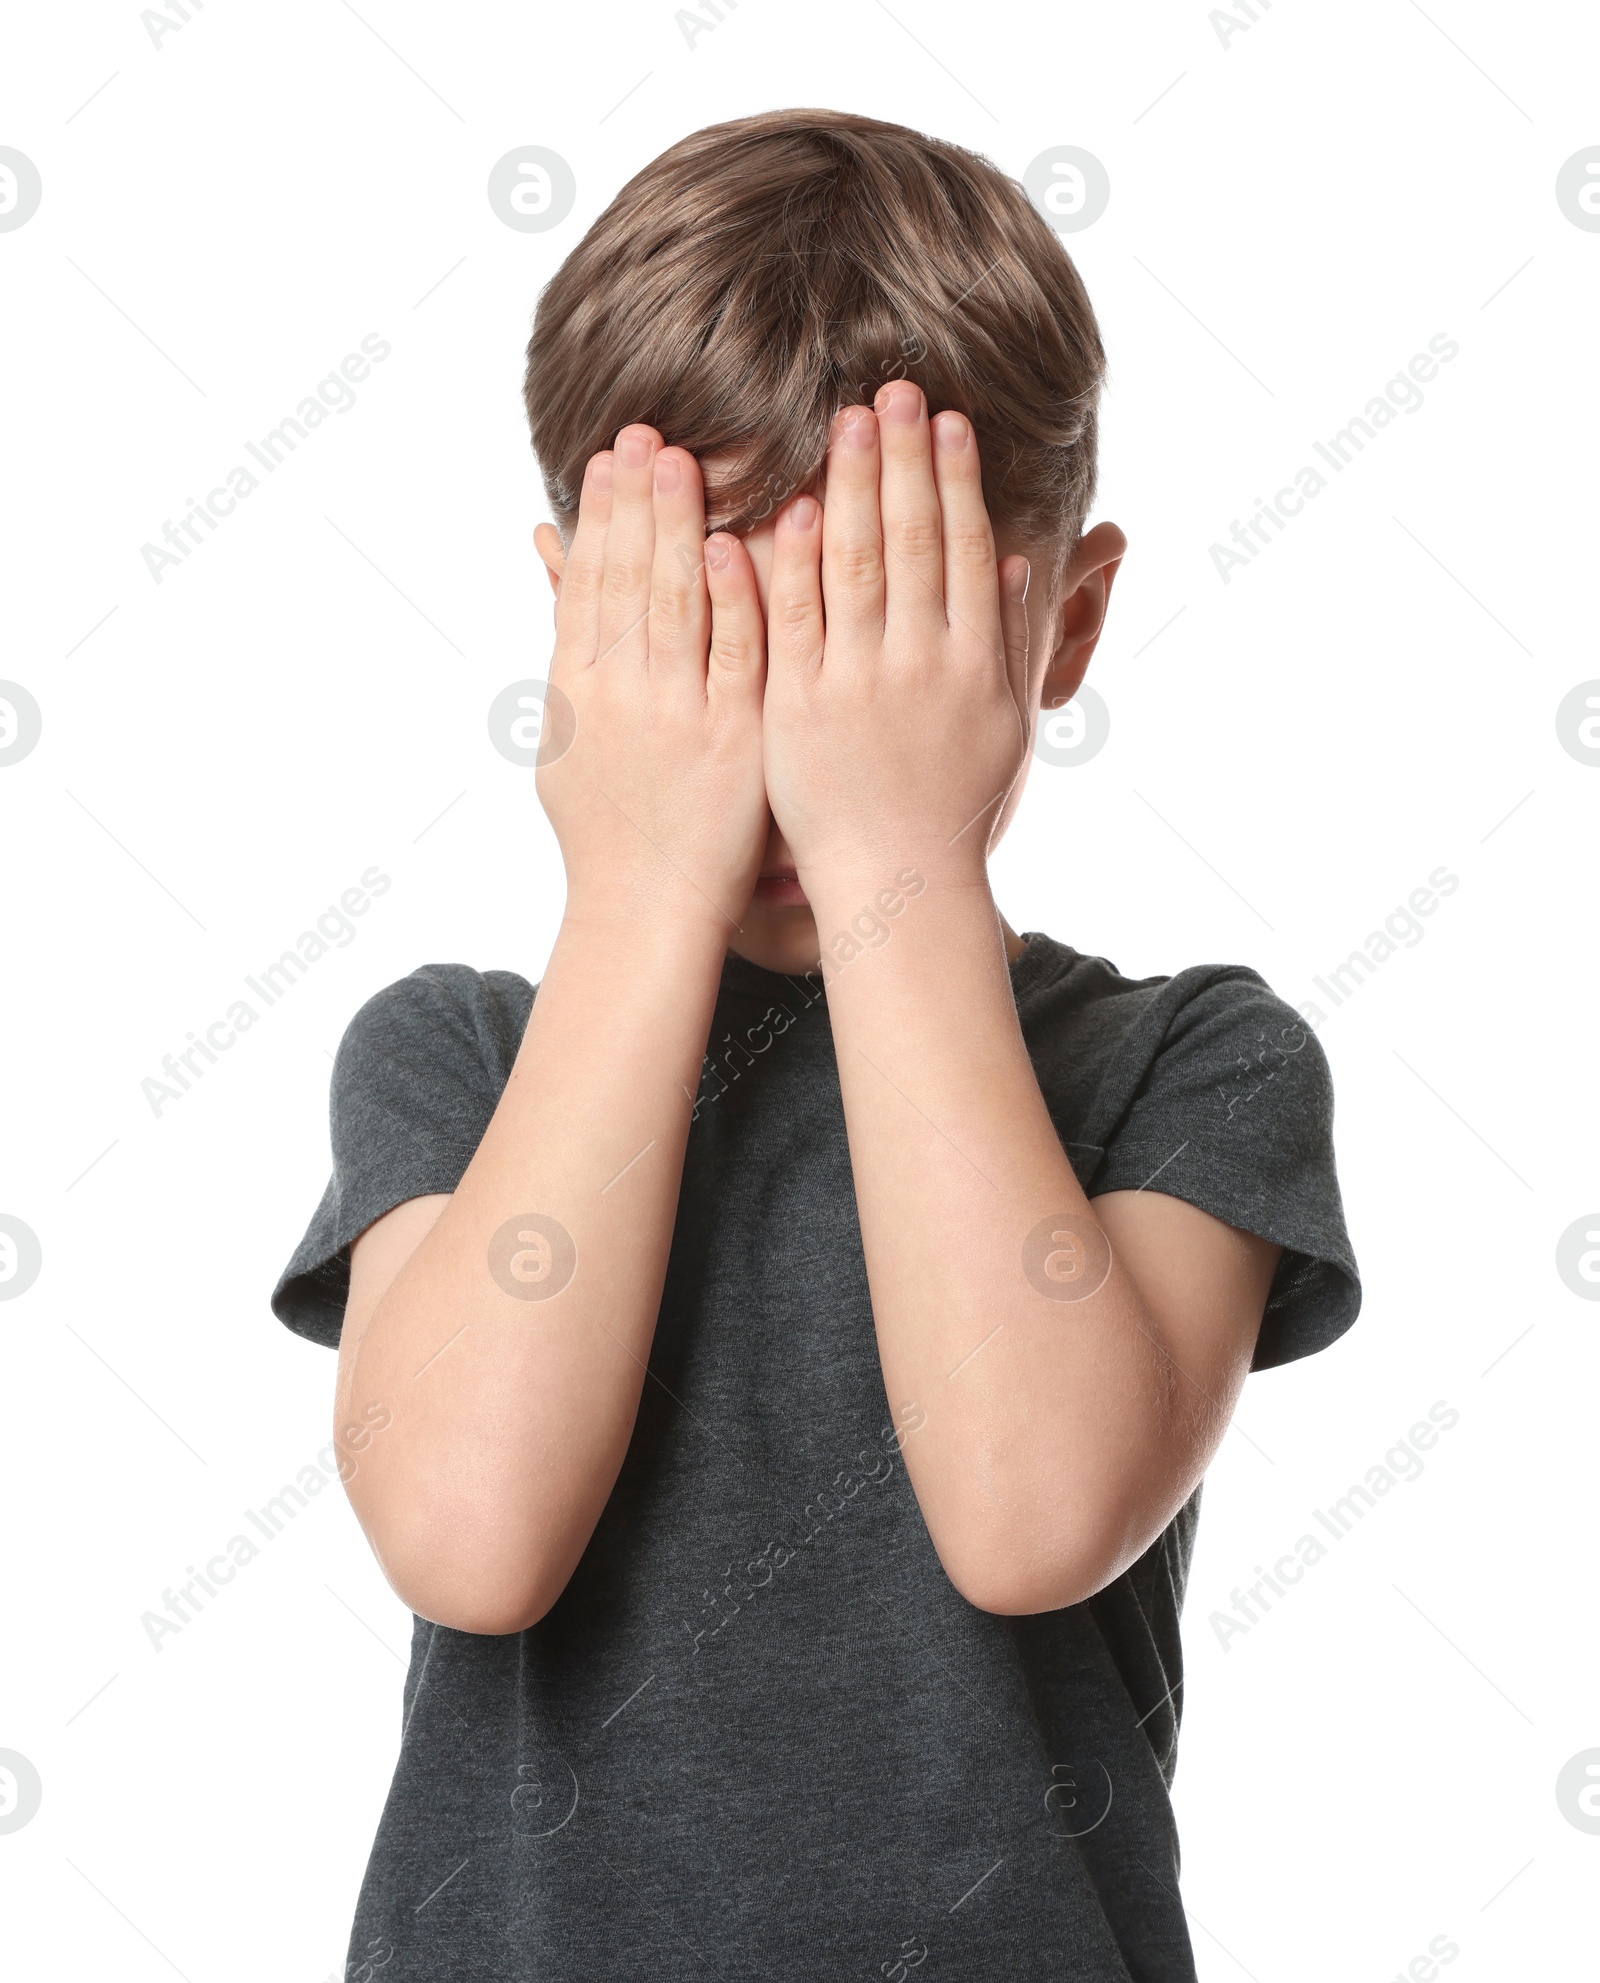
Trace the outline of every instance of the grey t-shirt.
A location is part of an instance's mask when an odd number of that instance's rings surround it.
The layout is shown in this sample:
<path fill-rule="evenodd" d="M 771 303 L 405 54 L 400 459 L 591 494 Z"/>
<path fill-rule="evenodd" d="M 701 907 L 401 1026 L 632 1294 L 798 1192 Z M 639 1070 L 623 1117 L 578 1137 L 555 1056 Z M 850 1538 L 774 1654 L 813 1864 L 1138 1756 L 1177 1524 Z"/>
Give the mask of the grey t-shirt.
<path fill-rule="evenodd" d="M 706 1983 L 707 1978 L 932 1979 L 1192 1983 L 1170 1798 L 1181 1697 L 1180 1617 L 1199 1492 L 1131 1570 L 1087 1602 L 1036 1617 L 995 1617 L 965 1602 L 939 1566 L 901 1454 L 918 1421 L 891 1413 L 878 1360 L 826 999 L 818 980 L 780 977 L 733 956 L 726 963 L 688 1147 L 669 1268 L 638 1419 L 620 1478 L 567 1589 L 540 1624 L 520 1634 L 480 1637 L 415 1619 L 399 1761 L 362 1887 L 349 1952 L 348 1983 Z M 1330 1076 L 1320 1043 L 1250 969 L 1215 965 L 1133 982 L 1105 962 L 1033 933 L 1011 973 L 1027 1045 L 1056 1129 L 1088 1194 L 1147 1188 L 1179 1197 L 1283 1247 L 1253 1363 L 1262 1369 L 1324 1348 L 1354 1321 L 1360 1294 L 1334 1170 Z M 338 1343 L 353 1238 L 403 1199 L 454 1190 L 496 1107 L 527 1023 L 535 990 L 517 974 L 434 963 L 376 994 L 351 1021 L 332 1075 L 332 1181 L 271 1299 L 278 1318 L 316 1343 Z"/>

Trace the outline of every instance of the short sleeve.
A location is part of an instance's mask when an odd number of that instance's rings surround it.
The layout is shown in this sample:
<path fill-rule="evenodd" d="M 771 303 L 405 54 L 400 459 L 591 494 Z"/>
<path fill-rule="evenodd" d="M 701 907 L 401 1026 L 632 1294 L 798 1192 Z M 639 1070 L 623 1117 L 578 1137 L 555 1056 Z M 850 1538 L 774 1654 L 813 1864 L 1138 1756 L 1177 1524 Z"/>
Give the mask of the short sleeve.
<path fill-rule="evenodd" d="M 331 1175 L 310 1224 L 272 1293 L 271 1310 L 290 1329 L 314 1342 L 337 1348 L 349 1289 L 351 1245 L 360 1234 L 394 1207 L 414 1197 L 454 1192 L 488 1126 L 525 1027 L 532 990 L 511 973 L 479 973 L 462 964 L 426 965 L 374 995 L 351 1019 L 336 1054 L 330 1093 Z"/>
<path fill-rule="evenodd" d="M 1092 1195 L 1148 1188 L 1183 1199 L 1231 1225 L 1276 1243 L 1282 1248 L 1251 1368 L 1266 1369 L 1324 1349 L 1352 1326 L 1360 1307 L 1360 1281 L 1346 1226 L 1334 1158 L 1332 1081 L 1327 1058 L 1313 1030 L 1255 974 L 1244 967 L 1200 967 L 1169 980 L 1159 1002 L 1170 1014 L 1130 1102 L 1105 1138 L 1106 1153 L 1093 1178 Z"/>

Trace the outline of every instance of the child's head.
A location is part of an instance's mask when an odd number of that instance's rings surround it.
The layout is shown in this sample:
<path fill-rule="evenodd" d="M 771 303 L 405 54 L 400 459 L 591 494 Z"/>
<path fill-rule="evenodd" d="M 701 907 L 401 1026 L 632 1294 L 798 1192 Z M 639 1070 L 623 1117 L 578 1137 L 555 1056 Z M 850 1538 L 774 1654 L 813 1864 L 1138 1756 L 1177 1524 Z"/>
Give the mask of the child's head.
<path fill-rule="evenodd" d="M 636 175 L 597 219 L 541 295 L 529 348 L 524 399 L 559 536 L 542 526 L 539 547 L 556 582 L 574 526 L 586 462 L 635 421 L 696 456 L 705 479 L 708 529 L 732 530 L 747 541 L 764 601 L 775 512 L 801 489 L 825 495 L 825 460 L 833 415 L 902 377 L 923 388 L 930 414 L 957 409 L 974 422 L 997 553 L 1029 556 L 1029 744 L 1041 709 L 1072 697 L 1088 664 L 1125 540 L 1111 523 L 1083 533 L 1096 482 L 1097 405 L 1106 363 L 1093 312 L 1073 263 L 1022 187 L 972 152 L 899 126 L 833 110 L 785 110 L 709 127 L 675 144 Z M 815 933 L 791 928 L 781 940 L 763 931 L 762 948 L 806 950 Z M 1003 832 L 1020 796 L 1020 779 L 994 826 Z M 767 858 L 782 868 L 785 852 L 775 830 Z"/>
<path fill-rule="evenodd" d="M 1056 580 L 1081 531 L 1096 479 L 1096 404 L 1106 363 L 1093 313 L 1072 261 L 1020 186 L 973 153 L 902 127 L 832 110 L 785 110 L 709 127 L 675 144 L 636 175 L 597 219 L 542 294 L 529 347 L 525 395 L 533 442 L 562 537 L 570 538 L 585 462 L 630 422 L 644 422 L 703 461 L 711 527 L 746 533 L 819 474 L 832 416 L 843 404 L 868 403 L 888 379 L 907 376 L 925 389 L 931 414 L 952 407 L 973 419 L 983 460 L 985 496 L 997 534 L 1035 552 L 1036 581 Z"/>

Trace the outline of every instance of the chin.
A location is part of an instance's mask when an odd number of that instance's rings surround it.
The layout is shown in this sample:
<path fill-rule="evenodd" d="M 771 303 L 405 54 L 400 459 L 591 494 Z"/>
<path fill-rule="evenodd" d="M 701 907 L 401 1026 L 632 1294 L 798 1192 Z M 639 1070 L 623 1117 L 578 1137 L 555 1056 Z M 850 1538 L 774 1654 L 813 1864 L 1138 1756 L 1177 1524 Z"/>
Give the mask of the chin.
<path fill-rule="evenodd" d="M 817 971 L 820 947 L 815 920 L 809 906 L 799 906 L 783 909 L 768 909 L 753 905 L 744 920 L 743 926 L 730 944 L 730 949 L 759 967 L 786 975 L 799 975 Z"/>

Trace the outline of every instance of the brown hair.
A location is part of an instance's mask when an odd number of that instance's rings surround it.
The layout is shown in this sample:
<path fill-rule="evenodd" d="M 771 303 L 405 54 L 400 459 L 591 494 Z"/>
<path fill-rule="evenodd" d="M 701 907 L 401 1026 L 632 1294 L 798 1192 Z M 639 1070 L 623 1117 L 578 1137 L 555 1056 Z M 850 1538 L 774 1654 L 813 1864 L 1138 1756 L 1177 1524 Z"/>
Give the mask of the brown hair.
<path fill-rule="evenodd" d="M 835 410 L 871 399 L 885 379 L 908 376 L 926 391 L 932 413 L 955 407 L 975 422 L 991 519 L 1029 543 L 1055 542 L 1063 559 L 1080 534 L 1096 483 L 1097 400 L 1106 364 L 1092 308 L 1071 259 L 1019 184 L 977 154 L 898 125 L 827 109 L 775 111 L 705 128 L 674 145 L 634 176 L 598 218 L 541 294 L 528 350 L 524 401 L 552 509 L 564 534 L 572 528 L 585 462 L 630 422 L 647 422 L 698 458 L 720 457 L 707 486 L 709 527 L 748 530 L 818 476 Z"/>

